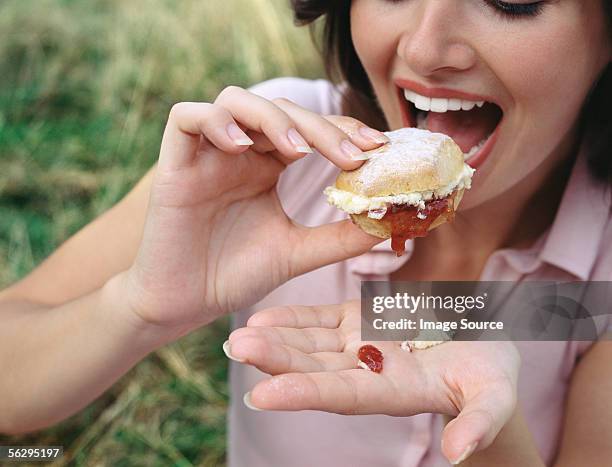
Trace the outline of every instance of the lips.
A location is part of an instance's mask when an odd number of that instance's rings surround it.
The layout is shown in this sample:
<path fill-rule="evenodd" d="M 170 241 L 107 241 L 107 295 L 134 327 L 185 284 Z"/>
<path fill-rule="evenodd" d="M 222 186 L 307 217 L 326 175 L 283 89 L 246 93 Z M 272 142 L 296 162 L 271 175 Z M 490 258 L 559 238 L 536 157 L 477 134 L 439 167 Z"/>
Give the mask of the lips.
<path fill-rule="evenodd" d="M 503 116 L 503 110 L 491 99 L 486 97 L 448 89 L 437 88 L 433 89 L 424 87 L 418 83 L 406 80 L 397 80 L 398 90 L 398 95 L 401 105 L 403 125 L 407 127 L 417 127 L 448 135 L 456 142 L 464 153 L 464 157 L 470 166 L 475 167 L 482 164 L 494 146 Z"/>

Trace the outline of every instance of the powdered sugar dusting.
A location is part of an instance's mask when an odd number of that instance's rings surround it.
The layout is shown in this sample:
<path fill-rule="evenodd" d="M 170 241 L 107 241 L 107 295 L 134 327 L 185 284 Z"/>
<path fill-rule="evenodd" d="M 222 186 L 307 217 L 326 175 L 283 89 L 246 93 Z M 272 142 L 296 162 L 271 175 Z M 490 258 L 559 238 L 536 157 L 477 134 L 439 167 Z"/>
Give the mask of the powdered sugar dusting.
<path fill-rule="evenodd" d="M 416 172 L 433 169 L 436 165 L 437 160 L 436 155 L 444 143 L 453 142 L 449 136 L 439 133 L 434 133 L 416 128 L 403 128 L 385 133 L 393 144 L 384 146 L 367 153 L 369 155 L 368 169 L 361 172 L 359 179 L 364 185 L 368 185 L 399 167 L 409 167 Z"/>

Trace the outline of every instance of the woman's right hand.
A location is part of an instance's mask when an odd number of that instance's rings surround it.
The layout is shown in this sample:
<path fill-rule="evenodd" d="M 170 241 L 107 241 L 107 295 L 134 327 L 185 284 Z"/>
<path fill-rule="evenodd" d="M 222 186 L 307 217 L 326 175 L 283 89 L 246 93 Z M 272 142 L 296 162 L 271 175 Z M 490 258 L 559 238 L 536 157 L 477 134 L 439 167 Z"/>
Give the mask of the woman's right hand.
<path fill-rule="evenodd" d="M 254 303 L 285 281 L 306 272 L 365 252 L 380 240 L 363 233 L 348 220 L 316 228 L 306 228 L 291 221 L 284 213 L 275 189 L 279 175 L 287 165 L 315 149 L 341 169 L 355 169 L 361 164 L 351 156 L 377 147 L 387 141 L 386 136 L 349 117 L 323 117 L 282 98 L 270 101 L 237 87 L 227 87 L 213 103 L 181 103 L 173 107 L 164 133 L 158 165 L 153 182 L 142 241 L 134 264 L 117 282 L 140 323 L 172 330 L 174 335 L 183 334 L 224 314 Z"/>

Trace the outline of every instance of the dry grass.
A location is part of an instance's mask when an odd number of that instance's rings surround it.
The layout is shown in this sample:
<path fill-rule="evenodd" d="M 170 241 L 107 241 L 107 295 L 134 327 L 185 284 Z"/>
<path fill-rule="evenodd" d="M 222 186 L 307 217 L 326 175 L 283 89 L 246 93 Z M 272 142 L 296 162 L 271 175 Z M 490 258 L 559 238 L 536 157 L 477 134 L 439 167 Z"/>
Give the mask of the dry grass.
<path fill-rule="evenodd" d="M 156 159 L 166 114 L 174 102 L 185 100 L 211 101 L 225 85 L 246 86 L 276 76 L 322 77 L 320 62 L 310 43 L 308 31 L 293 27 L 286 0 L 5 0 L 0 3 L 0 215 L 0 288 L 25 275 L 70 235 L 116 202 Z M 224 464 L 227 366 L 220 347 L 227 334 L 227 321 L 220 321 L 148 357 L 101 398 L 64 423 L 43 432 L 17 438 L 0 438 L 0 444 L 60 444 L 66 447 L 66 457 L 55 465 L 120 466 L 144 465 L 213 466 Z"/>

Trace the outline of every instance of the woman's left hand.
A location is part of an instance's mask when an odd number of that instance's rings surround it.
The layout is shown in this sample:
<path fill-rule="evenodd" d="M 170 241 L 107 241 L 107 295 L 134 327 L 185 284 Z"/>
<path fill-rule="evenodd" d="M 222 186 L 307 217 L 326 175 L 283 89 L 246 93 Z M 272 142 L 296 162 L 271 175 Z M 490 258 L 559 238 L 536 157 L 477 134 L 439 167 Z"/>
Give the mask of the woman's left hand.
<path fill-rule="evenodd" d="M 510 342 L 449 342 L 424 350 L 404 351 L 398 342 L 377 342 L 376 346 L 383 352 L 383 371 L 379 374 L 358 367 L 357 351 L 365 343 L 360 340 L 360 301 L 352 301 L 345 304 L 313 307 L 281 307 L 260 311 L 251 317 L 246 328 L 237 329 L 230 335 L 229 348 L 232 358 L 254 366 L 274 377 L 258 383 L 246 397 L 251 406 L 267 410 L 318 410 L 342 414 L 384 414 L 394 416 L 409 416 L 421 413 L 438 413 L 455 417 L 445 428 L 442 440 L 442 449 L 447 458 L 452 461 L 465 458 L 473 452 L 488 447 L 512 414 L 516 405 L 516 389 L 520 358 L 517 348 Z"/>

